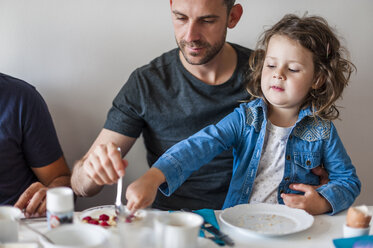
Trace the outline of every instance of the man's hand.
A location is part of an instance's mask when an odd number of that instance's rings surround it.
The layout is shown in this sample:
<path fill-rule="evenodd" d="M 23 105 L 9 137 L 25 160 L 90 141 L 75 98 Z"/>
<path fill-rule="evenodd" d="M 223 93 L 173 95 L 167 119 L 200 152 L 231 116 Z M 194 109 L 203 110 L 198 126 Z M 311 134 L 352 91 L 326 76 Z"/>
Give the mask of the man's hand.
<path fill-rule="evenodd" d="M 26 218 L 33 217 L 45 216 L 46 208 L 46 192 L 48 188 L 41 183 L 39 182 L 35 182 L 28 187 L 20 197 L 14 206 L 22 210 L 24 210 L 24 213 Z"/>
<path fill-rule="evenodd" d="M 155 168 L 150 168 L 144 175 L 135 181 L 127 187 L 126 195 L 127 201 L 127 208 L 132 211 L 134 210 L 141 209 L 147 207 L 152 204 L 156 196 L 158 187 L 165 181 L 165 177 L 163 173 L 159 169 Z"/>
<path fill-rule="evenodd" d="M 45 216 L 46 208 L 46 193 L 48 188 L 62 186 L 70 186 L 70 171 L 63 156 L 60 157 L 60 158 L 48 165 L 41 167 L 35 167 L 31 168 L 35 175 L 39 181 L 32 184 L 23 192 L 14 206 L 19 208 L 19 209 L 23 210 L 26 218 L 32 217 Z"/>
<path fill-rule="evenodd" d="M 290 187 L 293 190 L 304 192 L 304 195 L 290 194 L 281 194 L 282 199 L 283 198 L 285 205 L 294 208 L 302 209 L 309 213 L 313 215 L 323 214 L 332 210 L 332 208 L 329 202 L 315 190 L 320 186 L 314 186 L 303 184 L 291 184 Z"/>
<path fill-rule="evenodd" d="M 120 177 L 124 176 L 126 167 L 128 166 L 128 162 L 122 159 L 120 150 L 118 152 L 118 147 L 115 143 L 109 142 L 111 143 L 98 145 L 92 152 L 88 154 L 83 163 L 83 168 L 95 184 L 100 185 L 112 184 L 116 183 L 119 178 Z"/>
<path fill-rule="evenodd" d="M 125 174 L 125 169 L 128 165 L 127 161 L 122 159 L 122 156 L 128 153 L 128 152 L 135 142 L 136 138 L 131 137 L 103 128 L 100 133 L 84 157 L 75 163 L 71 180 L 71 185 L 73 190 L 76 195 L 85 197 L 96 195 L 103 187 L 103 185 L 116 183 L 119 178 Z M 118 147 L 121 147 L 121 152 L 117 151 Z"/>

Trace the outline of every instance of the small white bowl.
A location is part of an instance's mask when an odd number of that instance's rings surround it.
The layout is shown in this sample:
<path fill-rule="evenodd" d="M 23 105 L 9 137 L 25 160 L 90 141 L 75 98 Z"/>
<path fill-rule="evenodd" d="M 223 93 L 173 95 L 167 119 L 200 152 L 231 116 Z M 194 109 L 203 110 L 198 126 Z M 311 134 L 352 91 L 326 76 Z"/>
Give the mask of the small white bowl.
<path fill-rule="evenodd" d="M 12 206 L 0 206 L 0 243 L 4 242 L 17 242 L 18 240 L 18 221 L 23 215 L 20 209 L 17 208 Z"/>
<path fill-rule="evenodd" d="M 41 237 L 38 238 L 44 248 L 96 248 L 107 247 L 109 243 L 109 238 L 110 234 L 103 228 L 98 226 L 86 224 L 66 224 L 50 230 L 44 234 L 55 243 L 53 244 Z"/>
<path fill-rule="evenodd" d="M 15 243 L 9 243 L 1 244 L 0 247 L 3 248 L 39 248 L 39 247 L 38 243 L 34 242 L 30 243 L 19 242 Z"/>
<path fill-rule="evenodd" d="M 344 238 L 347 238 L 360 236 L 369 235 L 370 230 L 370 226 L 366 228 L 356 228 L 350 227 L 345 224 L 343 226 L 343 232 Z"/>

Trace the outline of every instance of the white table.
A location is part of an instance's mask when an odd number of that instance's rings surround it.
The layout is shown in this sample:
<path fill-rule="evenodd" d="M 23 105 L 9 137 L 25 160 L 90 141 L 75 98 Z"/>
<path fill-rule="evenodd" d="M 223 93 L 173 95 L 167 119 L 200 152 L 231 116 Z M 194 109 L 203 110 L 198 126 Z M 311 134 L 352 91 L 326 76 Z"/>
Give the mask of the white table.
<path fill-rule="evenodd" d="M 324 215 L 315 216 L 315 220 L 311 228 L 299 233 L 273 238 L 267 238 L 252 236 L 254 237 L 236 237 L 234 233 L 228 231 L 230 230 L 224 230 L 235 240 L 237 248 L 249 247 L 262 248 L 270 247 L 283 248 L 301 247 L 304 248 L 323 248 L 334 247 L 333 243 L 333 239 L 341 238 L 343 235 L 342 230 L 345 220 L 347 211 L 344 211 L 334 216 Z M 37 235 L 25 228 L 27 227 L 20 226 L 19 242 L 37 242 L 38 238 Z M 47 231 L 47 224 L 44 220 L 43 222 L 31 222 L 29 223 L 43 233 Z M 209 248 L 220 247 L 211 242 L 204 242 L 206 244 L 202 248 Z M 215 211 L 218 221 L 221 211 Z M 119 241 L 115 241 L 113 246 L 115 247 Z M 373 205 L 368 208 L 373 212 Z M 76 213 L 76 221 L 79 213 Z"/>

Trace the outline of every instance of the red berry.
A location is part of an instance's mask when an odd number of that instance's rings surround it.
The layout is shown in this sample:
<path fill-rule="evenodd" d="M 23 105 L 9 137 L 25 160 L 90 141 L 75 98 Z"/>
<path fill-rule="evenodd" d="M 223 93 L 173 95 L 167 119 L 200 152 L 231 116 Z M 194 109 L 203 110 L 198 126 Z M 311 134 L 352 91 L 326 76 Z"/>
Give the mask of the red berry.
<path fill-rule="evenodd" d="M 100 225 L 103 226 L 111 226 L 105 221 L 101 221 Z"/>
<path fill-rule="evenodd" d="M 94 219 L 91 219 L 91 220 L 87 222 L 90 224 L 98 225 L 99 223 L 99 221 Z"/>
<path fill-rule="evenodd" d="M 99 217 L 99 220 L 106 221 L 110 220 L 109 219 L 109 216 L 105 214 L 101 214 Z"/>
<path fill-rule="evenodd" d="M 125 221 L 125 223 L 132 223 L 132 219 L 130 218 L 126 218 Z"/>
<path fill-rule="evenodd" d="M 89 216 L 87 216 L 82 219 L 83 220 L 84 220 L 88 222 L 93 219 Z"/>

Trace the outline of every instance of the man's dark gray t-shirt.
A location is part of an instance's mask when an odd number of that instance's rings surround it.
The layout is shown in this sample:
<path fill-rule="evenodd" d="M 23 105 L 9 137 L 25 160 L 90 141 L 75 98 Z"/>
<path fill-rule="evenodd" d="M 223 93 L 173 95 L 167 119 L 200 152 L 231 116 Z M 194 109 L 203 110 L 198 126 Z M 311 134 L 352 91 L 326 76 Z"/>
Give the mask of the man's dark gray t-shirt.
<path fill-rule="evenodd" d="M 248 70 L 247 64 L 251 50 L 231 43 L 238 54 L 238 62 L 235 72 L 227 82 L 219 85 L 209 85 L 199 80 L 186 70 L 179 59 L 179 49 L 174 49 L 153 60 L 149 64 L 135 70 L 131 75 L 114 100 L 106 121 L 104 128 L 132 137 L 137 138 L 142 132 L 147 152 L 147 159 L 150 166 L 169 148 L 176 143 L 188 137 L 206 126 L 217 122 L 239 105 L 239 101 L 249 99 L 244 86 L 246 74 Z M 167 197 L 159 192 L 152 207 L 165 210 L 185 208 L 196 209 L 206 208 L 221 209 L 229 186 L 232 173 L 233 156 L 231 150 L 223 153 L 194 173 L 172 196 Z"/>

